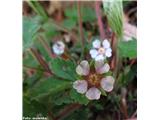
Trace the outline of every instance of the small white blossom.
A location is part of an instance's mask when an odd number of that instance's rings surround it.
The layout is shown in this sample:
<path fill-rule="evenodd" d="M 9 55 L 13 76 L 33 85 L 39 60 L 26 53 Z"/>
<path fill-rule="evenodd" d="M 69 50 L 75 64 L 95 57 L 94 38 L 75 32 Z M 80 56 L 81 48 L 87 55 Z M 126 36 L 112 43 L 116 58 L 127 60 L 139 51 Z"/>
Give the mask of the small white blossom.
<path fill-rule="evenodd" d="M 93 48 L 90 50 L 90 54 L 93 59 L 95 59 L 95 61 L 103 60 L 107 57 L 111 57 L 112 55 L 112 49 L 110 48 L 110 44 L 108 40 L 106 38 L 101 44 L 101 41 L 97 39 L 94 41 L 93 40 L 92 46 L 93 44 Z"/>
<path fill-rule="evenodd" d="M 107 92 L 108 92 L 112 91 L 115 79 L 111 76 L 102 77 L 98 77 L 103 74 L 108 72 L 110 68 L 110 67 L 107 63 L 103 63 L 105 62 L 101 60 L 95 62 L 95 72 L 90 72 L 89 64 L 88 61 L 84 60 L 77 66 L 76 70 L 77 74 L 85 76 L 83 80 L 78 80 L 73 83 L 73 87 L 78 93 L 85 94 L 88 99 L 91 100 L 96 100 L 100 99 L 101 92 L 97 86 L 98 84 L 102 88 Z M 102 79 L 99 79 L 100 78 Z"/>
<path fill-rule="evenodd" d="M 52 47 L 53 51 L 56 55 L 60 55 L 64 53 L 65 45 L 62 41 L 58 41 L 55 43 L 54 44 Z"/>

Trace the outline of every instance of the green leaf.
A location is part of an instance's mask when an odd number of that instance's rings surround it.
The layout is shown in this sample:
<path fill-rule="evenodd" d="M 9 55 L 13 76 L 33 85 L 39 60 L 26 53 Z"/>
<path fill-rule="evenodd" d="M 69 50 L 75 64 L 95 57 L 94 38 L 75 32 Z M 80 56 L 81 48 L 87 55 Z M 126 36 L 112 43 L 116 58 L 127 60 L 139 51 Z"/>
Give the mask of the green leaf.
<path fill-rule="evenodd" d="M 65 10 L 65 15 L 69 18 L 75 20 L 73 21 L 78 21 L 77 8 L 76 6 L 73 7 Z"/>
<path fill-rule="evenodd" d="M 71 28 L 75 27 L 76 23 L 77 22 L 73 19 L 65 19 L 63 22 L 63 26 L 69 29 L 73 29 Z"/>
<path fill-rule="evenodd" d="M 25 51 L 23 58 L 23 64 L 24 66 L 28 66 L 34 68 L 39 68 L 40 64 L 39 63 L 33 56 L 31 52 L 30 53 L 28 49 L 27 51 Z"/>
<path fill-rule="evenodd" d="M 40 21 L 36 19 L 38 18 L 34 17 L 33 18 L 27 17 L 23 17 L 23 50 L 25 50 L 31 47 L 33 43 L 34 38 L 37 32 L 40 28 Z"/>
<path fill-rule="evenodd" d="M 118 45 L 119 51 L 119 55 L 122 57 L 127 57 L 131 59 L 138 57 L 137 56 L 137 40 L 132 40 L 127 42 L 125 41 L 120 41 Z"/>
<path fill-rule="evenodd" d="M 36 117 L 38 115 L 42 115 L 44 117 L 48 117 L 46 116 L 47 114 L 47 109 L 45 108 L 46 107 L 36 101 L 34 101 L 36 100 L 32 101 L 27 97 L 23 97 L 23 117 Z"/>
<path fill-rule="evenodd" d="M 43 41 L 49 46 L 47 43 L 47 41 L 43 38 L 38 37 L 38 35 L 36 41 L 35 39 L 33 44 L 35 44 L 33 46 L 38 49 L 38 50 L 45 60 L 46 62 L 50 62 L 51 60 L 51 58 L 48 52 L 44 46 L 42 42 L 40 42 Z M 51 47 L 49 50 L 51 51 Z M 39 40 L 41 39 L 41 41 Z"/>
<path fill-rule="evenodd" d="M 61 92 L 66 89 L 67 89 L 71 86 L 70 82 L 63 81 L 55 78 L 54 77 L 50 77 L 48 78 L 44 78 L 42 79 L 30 90 L 29 95 L 33 97 L 34 98 L 38 99 L 42 97 L 44 97 L 48 95 L 53 94 L 60 92 Z"/>
<path fill-rule="evenodd" d="M 75 81 L 77 77 L 76 71 L 76 67 L 74 63 L 72 61 L 68 60 L 64 60 L 59 58 L 56 58 L 52 60 L 51 63 L 50 67 L 51 67 L 53 73 L 57 76 L 66 80 L 68 80 Z"/>
<path fill-rule="evenodd" d="M 72 100 L 69 94 L 69 91 L 64 91 L 66 92 L 61 93 L 63 92 L 57 94 L 53 96 L 53 100 L 54 104 L 58 105 L 67 104 L 74 103 L 74 102 L 73 98 Z"/>
<path fill-rule="evenodd" d="M 45 21 L 46 19 L 47 21 L 48 17 L 44 9 L 38 1 L 27 1 L 29 6 L 33 9 L 36 13 L 44 18 Z"/>
<path fill-rule="evenodd" d="M 89 102 L 89 101 L 84 94 L 82 94 L 78 93 L 75 89 L 72 89 L 70 93 L 71 98 L 76 102 L 80 103 L 81 104 L 87 105 Z"/>
<path fill-rule="evenodd" d="M 123 11 L 122 0 L 109 0 L 107 1 L 103 0 L 103 4 L 104 10 L 107 16 L 108 21 L 110 26 L 113 31 L 114 32 L 115 32 L 118 37 L 121 38 L 123 34 Z"/>
<path fill-rule="evenodd" d="M 87 7 L 83 7 L 81 8 L 82 18 L 83 23 L 84 22 L 88 22 L 96 20 L 96 17 L 95 10 L 91 8 Z M 65 10 L 65 14 L 69 19 L 70 17 L 69 21 L 70 19 L 73 23 L 77 23 L 78 19 L 78 15 L 77 8 L 76 6 L 73 7 Z"/>
<path fill-rule="evenodd" d="M 87 7 L 82 7 L 82 21 L 84 22 L 88 22 L 95 21 L 97 19 L 96 16 L 95 10 L 91 8 Z"/>
<path fill-rule="evenodd" d="M 51 41 L 54 36 L 60 33 L 57 32 L 57 29 L 54 23 L 53 24 L 53 20 L 50 20 L 50 19 L 42 25 L 42 29 L 44 30 L 43 33 L 48 41 Z"/>
<path fill-rule="evenodd" d="M 80 109 L 75 111 L 63 120 L 89 120 L 89 114 L 88 116 L 89 112 L 89 109 L 87 108 L 82 108 Z"/>

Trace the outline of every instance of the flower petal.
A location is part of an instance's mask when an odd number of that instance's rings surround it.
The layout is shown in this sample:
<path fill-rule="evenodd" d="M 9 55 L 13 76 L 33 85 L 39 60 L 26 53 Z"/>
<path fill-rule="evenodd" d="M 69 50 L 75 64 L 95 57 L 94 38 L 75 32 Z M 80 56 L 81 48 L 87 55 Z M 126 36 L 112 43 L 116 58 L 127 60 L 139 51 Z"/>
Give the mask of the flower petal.
<path fill-rule="evenodd" d="M 97 73 L 102 74 L 108 72 L 110 68 L 109 64 L 107 63 L 104 64 L 104 61 L 102 60 L 98 61 L 96 61 L 95 64 L 95 68 Z"/>
<path fill-rule="evenodd" d="M 108 92 L 112 91 L 115 80 L 114 79 L 112 76 L 108 76 L 102 79 L 100 85 L 101 83 L 101 86 L 104 90 Z"/>
<path fill-rule="evenodd" d="M 104 60 L 106 58 L 101 54 L 100 54 L 96 56 L 95 61 Z"/>
<path fill-rule="evenodd" d="M 96 39 L 97 40 L 94 40 L 92 44 L 94 48 L 100 48 L 101 44 L 100 40 Z"/>
<path fill-rule="evenodd" d="M 100 91 L 100 90 L 94 87 L 90 88 L 86 93 L 86 97 L 90 100 L 96 100 L 100 99 L 101 92 Z"/>
<path fill-rule="evenodd" d="M 82 61 L 81 62 L 76 68 L 76 70 L 77 74 L 82 75 L 88 75 L 89 74 L 89 70 L 90 70 L 88 61 L 84 60 Z"/>
<path fill-rule="evenodd" d="M 108 57 L 111 57 L 112 55 L 112 50 L 113 49 L 110 48 L 106 49 L 105 55 Z"/>
<path fill-rule="evenodd" d="M 110 46 L 110 44 L 108 40 L 106 39 L 105 39 L 102 44 L 104 48 L 109 48 Z"/>
<path fill-rule="evenodd" d="M 88 85 L 88 83 L 84 80 L 78 80 L 73 83 L 73 88 L 77 90 L 77 92 L 83 94 L 87 91 Z"/>
<path fill-rule="evenodd" d="M 98 55 L 98 51 L 95 49 L 91 49 L 90 52 L 91 57 L 94 58 Z"/>

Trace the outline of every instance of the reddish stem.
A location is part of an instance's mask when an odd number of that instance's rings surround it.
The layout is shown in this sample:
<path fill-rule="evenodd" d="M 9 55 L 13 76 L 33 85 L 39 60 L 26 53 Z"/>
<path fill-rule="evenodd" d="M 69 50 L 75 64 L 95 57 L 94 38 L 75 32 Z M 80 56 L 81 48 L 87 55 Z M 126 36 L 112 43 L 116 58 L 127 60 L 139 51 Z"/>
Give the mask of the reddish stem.
<path fill-rule="evenodd" d="M 105 39 L 105 31 L 104 33 L 103 23 L 101 17 L 101 10 L 100 9 L 101 1 L 95 1 L 95 7 L 96 15 L 98 20 L 98 24 L 100 33 L 100 36 L 102 40 Z"/>
<path fill-rule="evenodd" d="M 55 58 L 57 56 L 53 54 L 52 54 L 51 50 L 49 46 L 45 40 L 40 36 L 39 39 L 41 43 L 51 58 Z"/>
<path fill-rule="evenodd" d="M 36 58 L 38 62 L 42 65 L 45 70 L 52 75 L 53 74 L 48 65 L 46 62 L 38 52 L 36 49 L 32 48 L 31 47 L 31 51 Z"/>
<path fill-rule="evenodd" d="M 110 65 L 112 70 L 114 70 L 116 65 L 116 56 L 115 43 L 116 42 L 115 37 L 115 33 L 113 33 L 112 36 L 111 40 L 111 44 L 113 51 L 112 59 Z"/>
<path fill-rule="evenodd" d="M 78 18 L 79 22 L 78 20 L 79 24 L 79 28 L 80 38 L 82 42 L 82 45 L 84 45 L 84 38 L 83 31 L 82 20 L 81 7 L 81 1 L 77 1 L 78 15 L 79 20 Z"/>

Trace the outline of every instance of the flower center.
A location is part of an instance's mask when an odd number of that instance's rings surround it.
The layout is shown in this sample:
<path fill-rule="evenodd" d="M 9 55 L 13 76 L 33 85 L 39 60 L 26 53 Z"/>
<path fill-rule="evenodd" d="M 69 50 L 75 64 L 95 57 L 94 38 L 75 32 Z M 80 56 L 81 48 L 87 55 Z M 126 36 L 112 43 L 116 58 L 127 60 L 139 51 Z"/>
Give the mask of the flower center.
<path fill-rule="evenodd" d="M 105 53 L 105 49 L 102 47 L 98 49 L 98 53 L 103 54 Z"/>
<path fill-rule="evenodd" d="M 94 74 L 90 74 L 88 78 L 88 81 L 90 85 L 94 86 L 98 86 L 99 85 L 99 81 L 100 77 L 98 75 Z"/>

